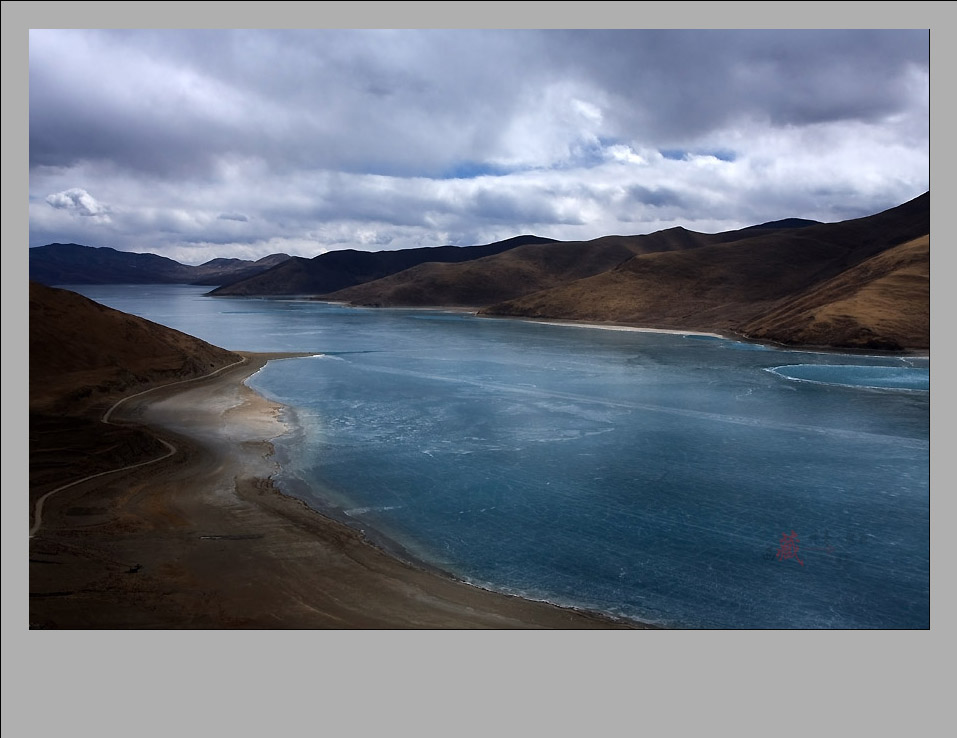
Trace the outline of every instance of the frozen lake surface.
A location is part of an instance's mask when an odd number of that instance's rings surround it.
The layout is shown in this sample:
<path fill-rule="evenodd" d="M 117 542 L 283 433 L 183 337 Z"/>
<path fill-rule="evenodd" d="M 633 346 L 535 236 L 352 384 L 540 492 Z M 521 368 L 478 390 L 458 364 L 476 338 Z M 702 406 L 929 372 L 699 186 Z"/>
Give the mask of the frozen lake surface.
<path fill-rule="evenodd" d="M 86 286 L 69 287 L 106 305 L 165 324 L 232 350 L 311 352 L 322 356 L 272 362 L 248 381 L 258 392 L 287 405 L 294 432 L 276 441 L 284 488 L 317 508 L 402 547 L 408 554 L 483 587 L 684 628 L 929 628 L 929 359 L 780 350 L 705 336 L 638 332 L 489 319 L 445 311 L 357 309 L 313 302 L 204 297 L 207 288 L 186 286 Z"/>

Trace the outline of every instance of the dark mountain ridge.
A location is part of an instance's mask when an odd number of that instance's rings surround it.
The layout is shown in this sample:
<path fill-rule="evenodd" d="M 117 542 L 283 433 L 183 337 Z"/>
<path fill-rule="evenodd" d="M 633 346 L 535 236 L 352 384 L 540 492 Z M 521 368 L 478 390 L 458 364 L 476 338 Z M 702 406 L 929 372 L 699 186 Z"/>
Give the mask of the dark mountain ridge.
<path fill-rule="evenodd" d="M 216 286 L 231 282 L 250 278 L 290 259 L 290 255 L 283 253 L 277 253 L 252 261 L 234 258 L 228 259 L 223 258 L 215 259 L 192 268 L 195 273 L 189 284 Z"/>
<path fill-rule="evenodd" d="M 208 293 L 215 296 L 267 296 L 322 295 L 387 276 L 427 262 L 451 263 L 468 261 L 503 252 L 526 244 L 555 242 L 553 240 L 530 235 L 523 235 L 490 244 L 462 247 L 452 245 L 372 252 L 347 249 L 327 252 L 310 259 L 295 257 L 254 277 L 226 284 Z"/>
<path fill-rule="evenodd" d="M 325 295 L 320 298 L 366 306 L 384 307 L 415 306 L 487 306 L 572 282 L 615 268 L 637 255 L 659 252 L 683 251 L 721 243 L 759 237 L 815 223 L 801 220 L 772 223 L 740 230 L 713 234 L 700 233 L 678 226 L 648 234 L 633 236 L 611 235 L 587 241 L 561 242 L 523 245 L 503 253 L 462 264 L 447 264 L 428 263 L 373 281 Z"/>
<path fill-rule="evenodd" d="M 822 224 L 818 221 L 799 218 L 787 218 L 773 221 L 747 227 L 741 230 L 744 231 L 759 229 L 800 228 Z"/>
<path fill-rule="evenodd" d="M 482 306 L 563 284 L 611 269 L 640 253 L 689 249 L 710 243 L 717 237 L 676 227 L 651 234 L 638 236 L 607 236 L 589 241 L 535 243 L 522 245 L 501 253 L 458 264 L 425 263 L 387 277 L 328 294 L 323 298 L 366 306 Z"/>
<path fill-rule="evenodd" d="M 236 259 L 215 259 L 198 266 L 185 265 L 169 258 L 149 253 L 124 252 L 110 247 L 92 247 L 75 244 L 55 243 L 29 249 L 29 280 L 49 286 L 67 284 L 181 284 L 215 285 L 250 277 L 291 258 L 285 254 L 274 254 L 255 261 Z"/>

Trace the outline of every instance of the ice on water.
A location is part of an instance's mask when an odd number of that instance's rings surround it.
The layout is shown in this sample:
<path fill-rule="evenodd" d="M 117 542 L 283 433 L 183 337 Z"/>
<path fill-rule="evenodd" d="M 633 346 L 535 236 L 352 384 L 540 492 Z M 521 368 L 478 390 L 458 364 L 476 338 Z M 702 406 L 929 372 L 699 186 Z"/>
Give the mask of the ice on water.
<path fill-rule="evenodd" d="M 430 562 L 474 583 L 527 596 L 682 627 L 757 628 L 924 628 L 929 626 L 929 360 L 788 351 L 706 337 L 576 328 L 425 311 L 369 310 L 295 301 L 256 301 L 254 314 L 243 299 L 203 297 L 199 288 L 158 289 L 138 302 L 135 292 L 115 287 L 88 287 L 83 294 L 233 349 L 322 353 L 337 360 L 297 359 L 271 363 L 248 382 L 263 394 L 291 406 L 298 431 L 275 441 L 288 487 L 319 507 L 354 518 Z M 780 558 L 781 537 L 793 531 L 799 543 L 795 558 Z"/>
<path fill-rule="evenodd" d="M 774 373 L 792 380 L 855 387 L 878 389 L 929 391 L 930 387 L 929 367 L 893 365 L 889 366 L 809 364 L 778 366 L 771 369 Z"/>

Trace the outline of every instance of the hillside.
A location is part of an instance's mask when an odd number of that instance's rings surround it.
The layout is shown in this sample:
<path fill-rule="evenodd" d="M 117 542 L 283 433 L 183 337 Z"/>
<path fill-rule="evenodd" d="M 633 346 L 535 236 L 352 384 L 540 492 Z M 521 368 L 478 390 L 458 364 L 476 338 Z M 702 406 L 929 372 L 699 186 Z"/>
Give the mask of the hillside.
<path fill-rule="evenodd" d="M 296 257 L 252 278 L 226 284 L 210 292 L 214 296 L 265 296 L 322 295 L 393 274 L 427 262 L 464 262 L 503 252 L 529 243 L 548 243 L 552 240 L 529 235 L 525 235 L 485 245 L 463 247 L 449 246 L 416 248 L 388 251 L 369 252 L 347 249 L 328 252 L 311 259 Z"/>
<path fill-rule="evenodd" d="M 101 423 L 102 413 L 120 397 L 155 385 L 199 376 L 239 360 L 239 356 L 158 324 L 108 308 L 72 292 L 31 282 L 29 313 L 29 448 L 30 492 L 34 498 L 61 482 L 117 467 L 144 458 L 154 457 L 164 450 L 156 438 L 140 429 Z"/>
<path fill-rule="evenodd" d="M 217 285 L 254 276 L 290 258 L 287 254 L 274 254 L 255 261 L 236 259 L 215 259 L 198 266 L 185 265 L 171 259 L 154 254 L 126 252 L 107 247 L 92 247 L 75 244 L 55 243 L 29 249 L 29 272 L 31 281 L 51 286 L 75 284 L 184 284 Z"/>
<path fill-rule="evenodd" d="M 929 343 L 929 254 L 918 243 L 895 250 L 929 234 L 929 192 L 911 201 L 873 216 L 831 224 L 816 224 L 788 230 L 752 231 L 749 237 L 682 251 L 642 254 L 598 275 L 486 307 L 480 314 L 623 323 L 642 326 L 737 333 L 768 341 L 854 348 L 926 349 Z M 895 313 L 908 316 L 892 325 L 886 317 Z"/>
<path fill-rule="evenodd" d="M 368 306 L 483 306 L 563 284 L 609 270 L 638 254 L 659 251 L 690 249 L 714 242 L 717 237 L 693 232 L 679 227 L 643 236 L 609 236 L 586 242 L 557 242 L 523 245 L 505 252 L 462 264 L 423 264 L 388 277 L 325 295 L 326 299 L 347 301 L 352 304 Z"/>
<path fill-rule="evenodd" d="M 292 258 L 286 253 L 275 253 L 254 261 L 238 259 L 229 259 L 221 258 L 212 260 L 192 268 L 189 284 L 217 286 L 253 277 Z"/>
<path fill-rule="evenodd" d="M 30 411 L 77 415 L 87 414 L 123 393 L 147 388 L 151 385 L 198 376 L 239 360 L 238 355 L 159 324 L 109 308 L 72 292 L 31 282 L 29 313 L 29 349 Z"/>
<path fill-rule="evenodd" d="M 742 326 L 740 331 L 748 337 L 788 344 L 809 345 L 867 346 L 876 348 L 897 349 L 904 347 L 928 350 L 930 343 L 929 327 L 930 263 L 929 235 L 925 235 L 874 256 L 788 302 L 784 306 Z"/>

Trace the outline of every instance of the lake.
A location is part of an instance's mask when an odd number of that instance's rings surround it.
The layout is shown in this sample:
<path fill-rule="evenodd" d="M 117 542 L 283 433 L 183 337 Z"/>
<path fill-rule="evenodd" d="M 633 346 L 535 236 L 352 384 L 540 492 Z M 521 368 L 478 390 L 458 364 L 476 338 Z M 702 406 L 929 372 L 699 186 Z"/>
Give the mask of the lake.
<path fill-rule="evenodd" d="M 283 488 L 326 514 L 347 521 L 392 550 L 483 587 L 675 628 L 929 628 L 929 359 L 784 350 L 707 336 L 629 331 L 476 317 L 467 313 L 436 310 L 364 309 L 308 301 L 205 297 L 209 288 L 177 285 L 84 285 L 66 287 L 104 304 L 235 350 L 309 352 L 315 357 L 274 361 L 247 381 L 258 392 L 285 405 L 292 432 L 275 440 Z"/>

